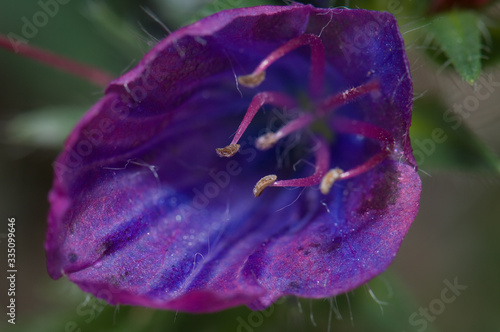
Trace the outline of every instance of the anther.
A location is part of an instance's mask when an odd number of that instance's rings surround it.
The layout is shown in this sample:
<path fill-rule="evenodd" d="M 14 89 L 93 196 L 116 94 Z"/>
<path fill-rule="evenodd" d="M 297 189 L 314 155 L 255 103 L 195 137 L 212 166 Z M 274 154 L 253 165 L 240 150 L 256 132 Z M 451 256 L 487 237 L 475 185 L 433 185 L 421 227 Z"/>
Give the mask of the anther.
<path fill-rule="evenodd" d="M 258 181 L 253 190 L 254 195 L 255 197 L 259 197 L 265 188 L 272 184 L 277 180 L 277 176 L 275 175 L 267 175 Z"/>
<path fill-rule="evenodd" d="M 317 97 L 321 95 L 324 81 L 325 63 L 324 45 L 318 36 L 311 34 L 303 34 L 289 41 L 269 54 L 256 68 L 251 74 L 238 77 L 239 84 L 249 87 L 256 87 L 265 79 L 265 70 L 273 63 L 285 55 L 298 48 L 299 47 L 308 45 L 311 49 L 311 71 L 309 83 L 309 87 L 311 95 Z"/>
<path fill-rule="evenodd" d="M 327 195 L 330 191 L 335 181 L 336 181 L 340 178 L 344 171 L 339 168 L 334 168 L 327 172 L 327 173 L 323 178 L 321 181 L 320 186 L 320 190 L 322 194 Z"/>
<path fill-rule="evenodd" d="M 242 85 L 249 88 L 254 88 L 260 85 L 265 79 L 265 71 L 263 71 L 259 73 L 246 75 L 238 76 L 238 82 Z"/>
<path fill-rule="evenodd" d="M 237 144 L 240 139 L 258 111 L 264 104 L 269 104 L 286 109 L 296 107 L 296 102 L 292 98 L 282 93 L 266 91 L 258 93 L 254 96 L 245 114 L 243 119 L 238 128 L 234 137 L 229 145 L 223 148 L 216 149 L 218 155 L 222 157 L 232 157 L 238 150 L 240 146 Z"/>
<path fill-rule="evenodd" d="M 321 180 L 327 172 L 330 162 L 330 154 L 328 145 L 323 138 L 317 137 L 317 145 L 315 153 L 316 162 L 314 174 L 308 177 L 276 181 L 275 181 L 265 186 L 280 187 L 308 187 L 320 184 Z"/>
<path fill-rule="evenodd" d="M 229 144 L 229 145 L 223 148 L 216 148 L 216 150 L 217 154 L 221 157 L 231 157 L 235 155 L 239 150 L 240 149 L 240 145 L 238 144 Z"/>
<path fill-rule="evenodd" d="M 274 146 L 276 142 L 290 134 L 308 126 L 314 121 L 314 116 L 310 114 L 304 114 L 291 121 L 284 126 L 275 133 L 270 132 L 263 135 L 256 139 L 256 148 L 260 150 L 265 150 L 269 149 Z"/>
<path fill-rule="evenodd" d="M 353 178 L 369 171 L 389 157 L 395 144 L 395 141 L 390 132 L 376 125 L 352 119 L 349 119 L 341 117 L 336 117 L 333 123 L 333 128 L 336 133 L 359 135 L 377 141 L 380 145 L 380 149 L 376 154 L 360 165 L 343 172 L 339 175 L 337 180 L 344 180 Z"/>
<path fill-rule="evenodd" d="M 271 132 L 258 137 L 255 143 L 256 148 L 263 151 L 269 149 L 275 145 L 278 140 L 276 137 L 275 133 Z"/>

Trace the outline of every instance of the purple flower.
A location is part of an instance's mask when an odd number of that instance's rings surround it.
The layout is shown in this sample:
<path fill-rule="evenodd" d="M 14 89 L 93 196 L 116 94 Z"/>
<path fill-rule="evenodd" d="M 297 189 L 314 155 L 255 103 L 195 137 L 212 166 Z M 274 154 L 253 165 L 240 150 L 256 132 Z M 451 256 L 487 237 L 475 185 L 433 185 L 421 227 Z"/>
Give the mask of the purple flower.
<path fill-rule="evenodd" d="M 65 275 L 84 290 L 112 302 L 192 312 L 209 312 L 244 304 L 260 310 L 285 294 L 319 299 L 352 290 L 388 268 L 417 212 L 421 187 L 408 136 L 411 117 L 412 85 L 404 45 L 392 14 L 348 9 L 318 9 L 311 6 L 297 5 L 280 7 L 267 6 L 223 11 L 173 33 L 147 54 L 137 67 L 111 83 L 102 99 L 83 117 L 68 139 L 55 164 L 55 180 L 49 197 L 51 205 L 46 246 L 49 273 L 54 279 Z"/>

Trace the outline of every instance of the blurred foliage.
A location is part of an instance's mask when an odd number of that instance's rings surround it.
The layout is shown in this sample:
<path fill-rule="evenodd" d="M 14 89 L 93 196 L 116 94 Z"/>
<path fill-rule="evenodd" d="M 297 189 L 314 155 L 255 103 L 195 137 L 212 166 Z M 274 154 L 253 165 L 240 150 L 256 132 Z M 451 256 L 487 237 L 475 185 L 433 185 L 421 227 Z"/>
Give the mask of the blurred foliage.
<path fill-rule="evenodd" d="M 67 288 L 67 293 L 72 295 L 63 300 L 66 309 L 33 319 L 26 327 L 26 331 L 49 332 L 58 331 L 73 332 L 82 331 L 105 332 L 112 331 L 129 332 L 146 331 L 150 332 L 159 331 L 179 332 L 192 331 L 211 331 L 215 332 L 230 331 L 252 332 L 285 330 L 291 332 L 318 331 L 402 331 L 415 328 L 408 322 L 408 317 L 416 312 L 417 304 L 412 301 L 409 293 L 398 280 L 388 275 L 377 278 L 350 293 L 323 300 L 312 300 L 289 297 L 281 299 L 265 310 L 258 312 L 252 311 L 245 307 L 234 308 L 211 314 L 197 315 L 198 319 L 193 319 L 194 315 L 130 306 L 110 306 L 104 301 L 91 296 L 79 293 L 76 286 L 66 281 L 60 287 Z M 430 322 L 426 331 L 436 331 Z"/>
<path fill-rule="evenodd" d="M 60 149 L 61 145 L 86 109 L 83 107 L 67 106 L 69 107 L 48 107 L 19 114 L 9 121 L 4 128 L 7 143 L 47 149 Z"/>
<path fill-rule="evenodd" d="M 500 60 L 500 19 L 497 24 L 489 29 L 490 36 L 490 40 L 486 47 L 488 51 L 484 63 L 487 65 L 492 65 L 497 64 Z"/>
<path fill-rule="evenodd" d="M 474 133 L 469 130 L 460 115 L 448 110 L 436 97 L 428 96 L 414 102 L 412 124 L 410 131 L 415 158 L 420 168 L 427 170 L 451 170 L 474 173 L 481 172 L 500 175 L 500 160 Z"/>
<path fill-rule="evenodd" d="M 284 3 L 278 0 L 257 0 L 259 1 L 251 0 L 219 0 L 215 1 L 203 1 L 204 4 L 199 7 L 198 10 L 194 11 L 194 15 L 191 19 L 186 21 L 186 23 L 191 23 L 198 20 L 202 18 L 223 10 L 236 8 L 240 8 L 256 6 L 261 5 L 283 5 Z"/>

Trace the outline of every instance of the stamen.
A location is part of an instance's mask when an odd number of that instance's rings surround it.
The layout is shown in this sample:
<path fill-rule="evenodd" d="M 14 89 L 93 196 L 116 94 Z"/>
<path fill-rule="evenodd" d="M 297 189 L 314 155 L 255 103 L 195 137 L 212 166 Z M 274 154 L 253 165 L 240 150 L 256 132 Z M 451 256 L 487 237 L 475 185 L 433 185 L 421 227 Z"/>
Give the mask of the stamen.
<path fill-rule="evenodd" d="M 318 108 L 317 114 L 321 116 L 325 115 L 329 112 L 338 107 L 346 104 L 354 100 L 359 97 L 371 92 L 380 91 L 380 85 L 377 80 L 373 80 L 365 84 L 349 89 L 345 91 L 329 97 L 322 101 Z"/>
<path fill-rule="evenodd" d="M 288 123 L 275 133 L 271 132 L 263 135 L 256 139 L 256 147 L 260 150 L 265 150 L 269 149 L 274 146 L 276 142 L 290 134 L 303 128 L 306 127 L 314 121 L 313 115 L 309 114 L 304 114 L 295 119 Z"/>
<path fill-rule="evenodd" d="M 391 152 L 387 149 L 383 149 L 376 154 L 363 164 L 341 174 L 340 175 L 337 180 L 344 180 L 348 179 L 353 178 L 366 172 L 373 168 L 386 159 Z"/>
<path fill-rule="evenodd" d="M 237 144 L 240 139 L 260 108 L 265 104 L 269 104 L 286 109 L 296 107 L 296 102 L 292 98 L 282 93 L 266 91 L 259 93 L 254 96 L 242 121 L 240 124 L 232 141 L 227 147 L 215 149 L 220 157 L 231 157 L 238 151 L 240 146 Z"/>
<path fill-rule="evenodd" d="M 253 88 L 259 85 L 264 79 L 263 72 L 273 63 L 290 52 L 301 46 L 309 45 L 311 49 L 311 71 L 309 83 L 310 92 L 312 96 L 317 96 L 321 95 L 323 87 L 325 66 L 325 60 L 324 47 L 321 40 L 318 36 L 311 34 L 304 34 L 289 41 L 268 55 L 256 68 L 251 74 L 238 77 L 239 83 L 248 87 Z"/>
<path fill-rule="evenodd" d="M 381 143 L 383 149 L 391 149 L 395 142 L 390 132 L 376 125 L 352 119 L 348 119 L 343 117 L 336 117 L 333 123 L 333 128 L 335 132 L 340 133 L 345 133 L 349 134 L 360 135 L 364 137 L 373 139 Z"/>
<path fill-rule="evenodd" d="M 345 133 L 359 135 L 376 140 L 382 145 L 381 150 L 368 160 L 362 164 L 348 171 L 344 171 L 338 168 L 332 169 L 324 176 L 321 182 L 320 189 L 323 194 L 328 195 L 335 181 L 350 179 L 362 174 L 368 171 L 376 166 L 386 159 L 390 155 L 392 148 L 395 143 L 391 134 L 386 130 L 375 125 L 355 120 L 343 118 L 336 118 L 333 125 L 334 130 L 338 133 Z"/>
<path fill-rule="evenodd" d="M 276 175 L 267 175 L 258 181 L 253 190 L 254 195 L 255 197 L 259 197 L 264 189 L 276 181 L 277 177 Z"/>
<path fill-rule="evenodd" d="M 334 168 L 336 169 L 331 169 L 323 178 L 320 185 L 320 189 L 321 193 L 325 195 L 329 193 L 335 181 L 336 181 L 340 178 L 344 171 L 339 168 Z"/>
<path fill-rule="evenodd" d="M 276 137 L 277 136 L 274 132 L 269 132 L 257 138 L 255 145 L 257 149 L 262 150 L 262 151 L 267 150 L 274 146 L 278 140 Z"/>
<path fill-rule="evenodd" d="M 256 191 L 257 186 L 259 186 L 258 196 L 267 187 L 306 187 L 315 185 L 319 184 L 327 171 L 330 163 L 330 155 L 328 145 L 323 138 L 318 138 L 318 145 L 316 151 L 315 150 L 316 164 L 314 175 L 304 178 L 275 181 L 265 181 L 263 187 L 261 182 L 268 177 L 265 177 L 259 181 L 254 189 L 254 196 Z"/>

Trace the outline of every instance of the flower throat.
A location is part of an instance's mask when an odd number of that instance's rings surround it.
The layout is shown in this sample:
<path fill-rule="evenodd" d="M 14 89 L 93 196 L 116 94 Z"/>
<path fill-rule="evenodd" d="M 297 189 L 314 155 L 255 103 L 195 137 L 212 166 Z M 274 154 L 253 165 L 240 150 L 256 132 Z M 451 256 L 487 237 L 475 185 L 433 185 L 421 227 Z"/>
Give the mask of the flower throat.
<path fill-rule="evenodd" d="M 258 137 L 255 143 L 257 149 L 264 150 L 272 148 L 278 141 L 291 134 L 310 127 L 315 121 L 324 121 L 334 113 L 336 109 L 353 101 L 359 97 L 371 93 L 380 94 L 380 86 L 378 80 L 371 80 L 363 84 L 333 95 L 323 97 L 326 61 L 323 43 L 318 36 L 311 34 L 304 34 L 289 41 L 269 54 L 256 68 L 251 74 L 237 77 L 239 84 L 249 88 L 258 87 L 265 79 L 267 68 L 283 56 L 302 46 L 309 46 L 311 50 L 311 66 L 309 82 L 309 93 L 312 100 L 312 111 L 307 112 L 301 111 L 299 116 L 287 123 L 276 132 L 270 132 Z M 394 147 L 394 139 L 388 131 L 375 125 L 360 121 L 337 116 L 333 122 L 333 130 L 338 133 L 357 135 L 377 141 L 380 146 L 380 150 L 362 164 L 346 171 L 336 167 L 331 168 L 329 143 L 319 134 L 315 136 L 315 172 L 310 176 L 296 179 L 278 180 L 277 176 L 273 174 L 265 176 L 257 182 L 253 190 L 255 197 L 259 197 L 266 187 L 307 187 L 319 185 L 320 190 L 324 195 L 328 194 L 335 182 L 352 178 L 368 171 L 387 158 Z M 285 110 L 300 109 L 296 99 L 284 93 L 273 91 L 264 91 L 256 94 L 253 98 L 230 144 L 223 148 L 216 148 L 217 154 L 221 157 L 232 157 L 238 152 L 240 147 L 238 143 L 260 108 L 264 105 L 271 105 Z"/>

